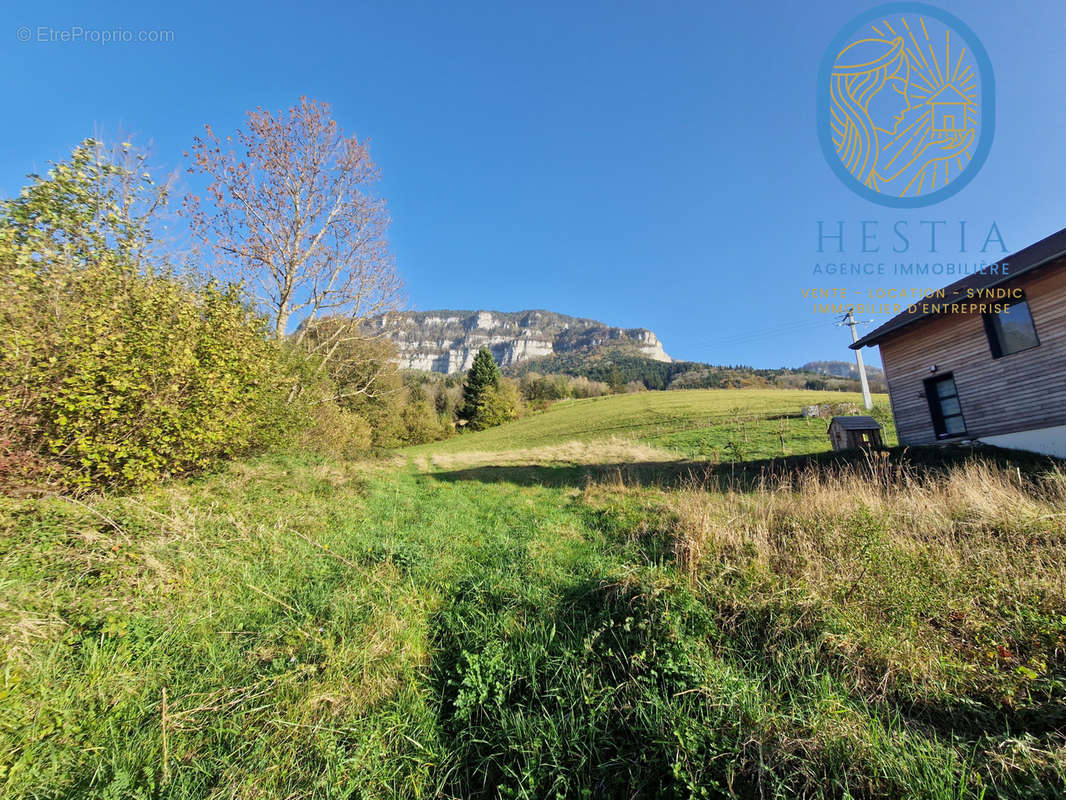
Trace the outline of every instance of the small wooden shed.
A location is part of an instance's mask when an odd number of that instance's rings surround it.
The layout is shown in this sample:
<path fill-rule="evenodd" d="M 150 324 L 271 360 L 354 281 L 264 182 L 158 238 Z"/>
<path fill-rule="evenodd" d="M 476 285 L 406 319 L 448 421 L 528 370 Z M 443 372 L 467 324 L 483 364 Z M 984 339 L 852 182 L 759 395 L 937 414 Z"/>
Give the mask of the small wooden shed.
<path fill-rule="evenodd" d="M 834 451 L 838 451 L 852 448 L 879 448 L 883 447 L 881 435 L 882 425 L 870 416 L 837 416 L 832 418 L 828 429 L 828 433 Z"/>

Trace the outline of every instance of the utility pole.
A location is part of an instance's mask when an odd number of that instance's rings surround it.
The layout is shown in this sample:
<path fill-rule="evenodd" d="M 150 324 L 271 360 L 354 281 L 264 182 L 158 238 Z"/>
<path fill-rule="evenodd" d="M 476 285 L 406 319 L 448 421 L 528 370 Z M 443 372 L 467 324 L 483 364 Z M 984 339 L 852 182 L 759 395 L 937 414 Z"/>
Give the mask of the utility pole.
<path fill-rule="evenodd" d="M 855 356 L 863 395 L 864 405 L 867 410 L 872 410 L 873 405 L 863 359 L 861 349 L 855 349 Z M 859 338 L 857 334 L 856 328 L 860 323 L 854 319 L 853 308 L 849 307 L 840 325 L 845 325 L 851 328 L 852 343 L 857 342 Z"/>

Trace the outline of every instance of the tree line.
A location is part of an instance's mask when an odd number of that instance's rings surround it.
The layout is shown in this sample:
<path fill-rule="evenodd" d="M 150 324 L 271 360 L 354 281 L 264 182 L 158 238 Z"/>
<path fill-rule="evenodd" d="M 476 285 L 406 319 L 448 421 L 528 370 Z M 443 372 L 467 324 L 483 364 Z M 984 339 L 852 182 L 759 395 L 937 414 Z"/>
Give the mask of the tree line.
<path fill-rule="evenodd" d="M 744 365 L 714 365 L 697 362 L 680 361 L 662 362 L 618 348 L 599 353 L 591 353 L 581 351 L 558 353 L 523 362 L 508 369 L 509 373 L 523 378 L 530 373 L 581 377 L 606 385 L 611 392 L 653 390 L 727 388 L 777 388 L 846 391 L 859 391 L 861 387 L 857 378 L 814 371 L 813 367 L 826 362 L 816 362 L 796 368 L 759 369 Z M 871 369 L 870 378 L 872 391 L 886 391 L 880 371 Z"/>

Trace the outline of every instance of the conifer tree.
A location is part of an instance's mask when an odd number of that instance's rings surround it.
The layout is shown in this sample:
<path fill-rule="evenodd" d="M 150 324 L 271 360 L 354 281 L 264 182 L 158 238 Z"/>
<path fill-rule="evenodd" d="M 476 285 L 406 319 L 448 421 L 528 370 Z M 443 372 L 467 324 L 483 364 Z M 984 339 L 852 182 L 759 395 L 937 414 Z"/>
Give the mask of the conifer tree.
<path fill-rule="evenodd" d="M 461 417 L 469 421 L 474 420 L 486 393 L 490 390 L 498 387 L 501 379 L 501 373 L 490 350 L 486 347 L 482 347 L 477 354 L 467 375 L 463 390 L 463 404 Z"/>

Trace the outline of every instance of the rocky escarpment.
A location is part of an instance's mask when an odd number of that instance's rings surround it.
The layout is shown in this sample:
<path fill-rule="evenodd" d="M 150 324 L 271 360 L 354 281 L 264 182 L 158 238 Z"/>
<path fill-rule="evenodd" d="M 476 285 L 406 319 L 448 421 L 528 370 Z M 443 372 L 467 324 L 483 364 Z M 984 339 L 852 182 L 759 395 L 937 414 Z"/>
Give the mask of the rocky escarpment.
<path fill-rule="evenodd" d="M 398 348 L 400 365 L 404 368 L 450 373 L 468 369 L 479 349 L 486 345 L 500 365 L 506 367 L 531 358 L 582 350 L 619 349 L 659 361 L 670 362 L 670 358 L 653 332 L 642 328 L 626 329 L 609 326 L 597 321 L 537 310 L 513 312 L 440 310 L 442 311 L 394 312 L 374 318 L 369 326 L 394 342 Z"/>

